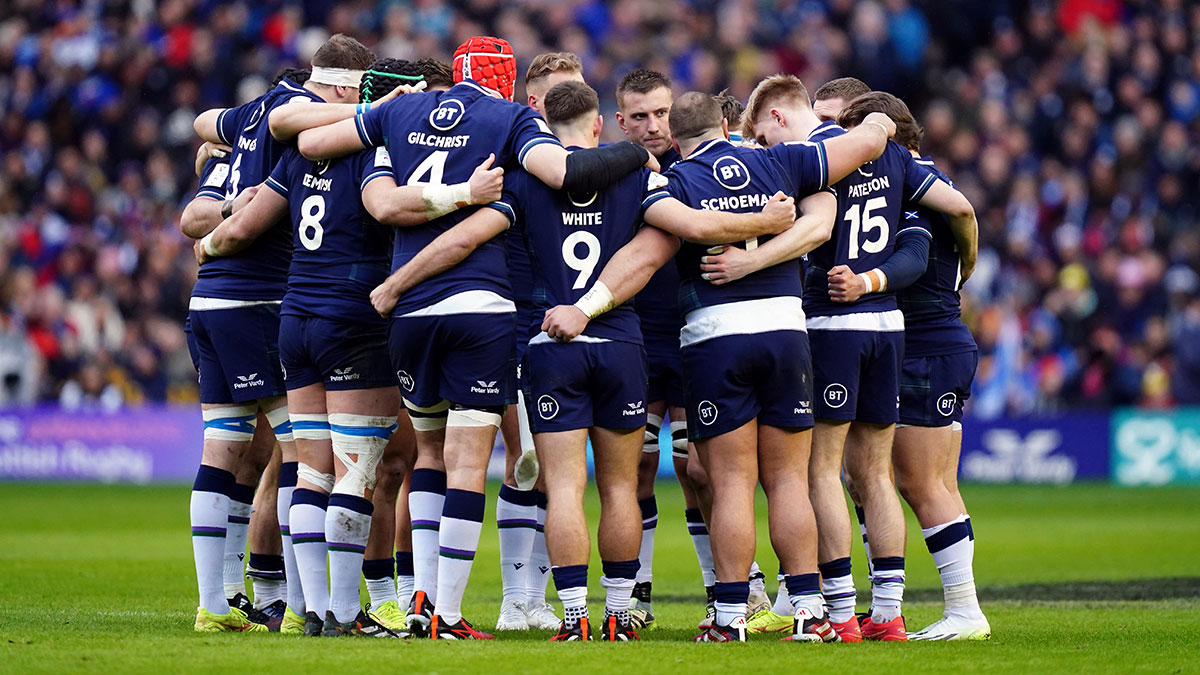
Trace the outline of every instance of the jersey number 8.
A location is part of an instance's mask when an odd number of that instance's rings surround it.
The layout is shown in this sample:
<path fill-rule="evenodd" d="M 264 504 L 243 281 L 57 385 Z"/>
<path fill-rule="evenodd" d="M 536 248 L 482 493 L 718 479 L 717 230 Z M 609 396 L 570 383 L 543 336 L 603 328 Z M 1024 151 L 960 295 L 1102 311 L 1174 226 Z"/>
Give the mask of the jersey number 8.
<path fill-rule="evenodd" d="M 565 264 L 571 269 L 579 273 L 572 287 L 573 291 L 584 287 L 594 271 L 600 257 L 601 247 L 599 239 L 593 233 L 583 230 L 572 232 L 563 242 L 562 253 Z M 579 244 L 585 245 L 587 253 L 581 258 L 576 255 L 576 249 Z"/>
<path fill-rule="evenodd" d="M 861 250 L 868 254 L 880 253 L 886 247 L 889 236 L 889 225 L 886 217 L 882 215 L 870 215 L 874 209 L 887 207 L 886 197 L 876 197 L 867 200 L 861 209 L 860 219 L 860 207 L 857 203 L 847 209 L 844 220 L 849 222 L 850 229 L 848 258 L 852 260 L 859 258 L 860 248 L 859 240 L 860 234 L 864 236 L 877 228 L 880 232 L 878 238 L 862 241 Z"/>
<path fill-rule="evenodd" d="M 314 251 L 320 248 L 323 241 L 323 227 L 321 221 L 326 211 L 324 195 L 311 195 L 301 203 L 301 217 L 299 222 L 298 231 L 301 243 L 307 250 Z"/>

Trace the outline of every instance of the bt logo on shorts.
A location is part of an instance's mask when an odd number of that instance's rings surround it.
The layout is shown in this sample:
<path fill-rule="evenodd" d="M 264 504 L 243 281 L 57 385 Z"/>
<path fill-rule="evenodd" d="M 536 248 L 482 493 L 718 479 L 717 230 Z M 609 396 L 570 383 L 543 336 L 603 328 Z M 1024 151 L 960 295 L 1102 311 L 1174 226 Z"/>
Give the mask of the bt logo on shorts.
<path fill-rule="evenodd" d="M 794 409 L 793 414 L 812 414 L 811 401 L 807 400 L 798 400 L 798 406 Z"/>
<path fill-rule="evenodd" d="M 940 415 L 944 417 L 949 417 L 954 413 L 957 401 L 957 395 L 953 392 L 947 392 L 940 397 L 937 402 L 937 409 Z"/>
<path fill-rule="evenodd" d="M 357 380 L 361 378 L 361 373 L 352 373 L 353 367 L 347 367 L 342 369 L 334 369 L 334 374 L 329 377 L 330 382 L 344 382 Z"/>
<path fill-rule="evenodd" d="M 234 376 L 240 381 L 232 383 L 233 389 L 246 389 L 246 388 L 263 386 L 265 384 L 265 380 L 260 378 L 256 379 L 259 374 L 257 372 L 247 375 L 238 375 Z"/>
<path fill-rule="evenodd" d="M 396 374 L 399 383 L 404 390 L 411 393 L 414 389 L 415 383 L 414 379 L 404 370 L 398 370 Z"/>
<path fill-rule="evenodd" d="M 701 423 L 706 426 L 712 425 L 717 420 L 718 414 L 718 410 L 715 404 L 708 400 L 704 400 L 698 405 L 697 412 Z"/>
<path fill-rule="evenodd" d="M 558 413 L 560 409 L 559 403 L 551 396 L 547 394 L 540 397 L 537 401 L 537 411 L 540 417 L 544 420 L 549 420 L 554 418 Z"/>
<path fill-rule="evenodd" d="M 836 409 L 845 405 L 848 399 L 848 392 L 845 386 L 839 383 L 829 384 L 824 393 L 824 399 L 827 406 Z"/>
<path fill-rule="evenodd" d="M 497 385 L 499 381 L 476 381 L 476 384 L 470 387 L 470 392 L 480 394 L 501 394 L 500 388 Z"/>
<path fill-rule="evenodd" d="M 644 401 L 640 400 L 639 401 L 627 403 L 627 409 L 622 409 L 622 416 L 636 416 L 645 413 Z"/>

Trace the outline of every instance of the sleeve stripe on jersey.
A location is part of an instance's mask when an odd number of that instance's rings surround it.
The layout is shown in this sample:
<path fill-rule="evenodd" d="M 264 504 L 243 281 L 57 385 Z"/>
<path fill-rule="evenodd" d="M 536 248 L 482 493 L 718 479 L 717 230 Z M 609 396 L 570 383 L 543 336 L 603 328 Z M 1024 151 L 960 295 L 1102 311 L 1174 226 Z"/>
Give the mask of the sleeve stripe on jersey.
<path fill-rule="evenodd" d="M 903 228 L 897 232 L 897 237 L 898 237 L 908 232 L 913 232 L 913 231 L 921 233 L 931 238 L 932 240 L 932 235 L 930 231 L 923 227 L 917 226 L 911 226 L 909 227 Z"/>
<path fill-rule="evenodd" d="M 545 143 L 552 143 L 561 147 L 561 143 L 557 139 L 548 137 L 537 137 L 527 142 L 521 149 L 518 154 L 518 161 L 523 167 L 527 155 L 530 150 L 537 145 Z"/>
<path fill-rule="evenodd" d="M 371 139 L 363 123 L 363 114 L 360 113 L 355 115 L 356 128 L 360 139 L 365 147 L 374 147 L 379 144 Z"/>
<path fill-rule="evenodd" d="M 360 193 L 371 180 L 383 177 L 392 177 L 393 175 L 391 170 L 387 169 L 380 169 L 373 172 L 363 179 L 360 185 Z"/>
<path fill-rule="evenodd" d="M 913 161 L 918 164 L 930 166 L 934 166 L 934 162 L 932 160 L 916 159 Z"/>
<path fill-rule="evenodd" d="M 216 123 L 216 134 L 221 142 L 227 145 L 232 145 L 232 143 L 226 138 L 222 132 L 222 127 L 223 119 L 230 110 L 231 109 L 226 108 L 219 113 Z"/>
<path fill-rule="evenodd" d="M 223 201 L 225 198 L 225 194 L 221 189 L 210 187 L 199 188 L 195 196 L 198 198 L 203 197 L 210 198 L 216 200 Z"/>
<path fill-rule="evenodd" d="M 643 198 L 641 205 L 643 211 L 656 202 L 666 198 L 671 198 L 671 194 L 666 190 L 658 190 L 650 194 Z"/>
<path fill-rule="evenodd" d="M 818 152 L 819 166 L 821 174 L 821 187 L 826 187 L 829 183 L 829 170 L 826 149 L 824 143 L 818 143 L 816 144 Z"/>
<path fill-rule="evenodd" d="M 266 185 L 274 190 L 282 196 L 286 198 L 289 194 L 289 189 L 280 183 L 272 177 L 268 177 L 266 181 Z"/>
<path fill-rule="evenodd" d="M 508 204 L 503 202 L 497 201 L 486 204 L 485 206 L 501 212 L 509 220 L 510 225 L 515 224 L 515 210 Z"/>
<path fill-rule="evenodd" d="M 938 179 L 936 175 L 930 174 L 910 199 L 915 202 L 919 201 Z"/>

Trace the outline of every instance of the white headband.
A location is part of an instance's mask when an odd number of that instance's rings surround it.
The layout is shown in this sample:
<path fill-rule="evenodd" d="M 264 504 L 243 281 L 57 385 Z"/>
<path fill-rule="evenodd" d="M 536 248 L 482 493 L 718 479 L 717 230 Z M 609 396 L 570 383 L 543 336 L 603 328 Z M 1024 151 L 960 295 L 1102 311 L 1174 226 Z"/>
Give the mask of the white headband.
<path fill-rule="evenodd" d="M 314 82 L 327 85 L 359 88 L 364 71 L 350 69 L 313 66 L 311 74 L 309 79 Z"/>

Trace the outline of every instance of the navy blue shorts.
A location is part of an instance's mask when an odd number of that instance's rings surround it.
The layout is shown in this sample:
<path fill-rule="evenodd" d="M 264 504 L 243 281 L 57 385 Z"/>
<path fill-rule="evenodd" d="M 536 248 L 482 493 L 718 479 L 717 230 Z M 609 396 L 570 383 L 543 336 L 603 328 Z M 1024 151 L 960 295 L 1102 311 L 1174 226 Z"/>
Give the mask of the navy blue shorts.
<path fill-rule="evenodd" d="M 922 427 L 943 427 L 963 420 L 964 403 L 970 396 L 970 391 L 978 363 L 978 351 L 972 351 L 955 354 L 923 357 L 904 358 L 900 380 L 900 397 L 899 422 L 906 425 Z"/>
<path fill-rule="evenodd" d="M 280 337 L 280 357 L 283 365 L 287 390 L 292 390 L 319 383 L 329 391 L 358 390 L 397 386 L 397 381 L 389 357 L 385 324 L 357 324 L 316 317 L 285 315 L 281 318 Z"/>
<path fill-rule="evenodd" d="M 609 342 L 541 343 L 530 346 L 522 363 L 524 395 L 532 433 L 544 433 L 594 427 L 613 429 L 636 429 L 646 424 L 646 359 L 642 346 L 614 340 Z"/>
<path fill-rule="evenodd" d="M 679 339 L 677 334 L 673 337 L 647 336 L 645 349 L 648 363 L 648 379 L 647 402 L 665 401 L 669 406 L 681 407 L 685 405 L 683 389 L 682 361 L 680 356 Z"/>
<path fill-rule="evenodd" d="M 904 343 L 903 331 L 810 330 L 809 335 L 814 361 L 814 389 L 817 394 L 814 413 L 817 419 L 839 421 L 857 421 L 879 424 L 895 424 L 898 420 L 899 382 Z"/>
<path fill-rule="evenodd" d="M 199 375 L 200 401 L 207 404 L 240 403 L 285 395 L 284 380 L 279 355 L 280 303 L 268 303 L 237 308 L 189 311 L 185 330 L 190 354 Z"/>
<path fill-rule="evenodd" d="M 476 408 L 505 406 L 515 400 L 514 312 L 500 313 L 397 317 L 392 319 L 388 332 L 389 350 L 404 399 L 417 407 L 432 407 L 443 401 Z"/>
<path fill-rule="evenodd" d="M 806 429 L 813 426 L 812 405 L 812 362 L 807 334 L 798 330 L 779 330 L 761 333 L 732 335 L 713 338 L 682 348 L 682 358 L 689 441 L 698 441 L 735 430 L 756 418 L 760 424 L 784 428 Z"/>

